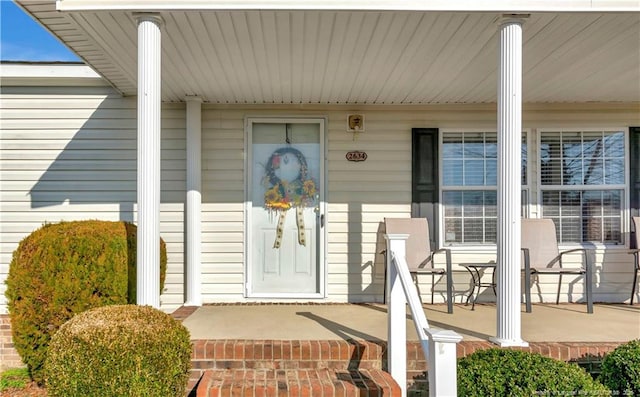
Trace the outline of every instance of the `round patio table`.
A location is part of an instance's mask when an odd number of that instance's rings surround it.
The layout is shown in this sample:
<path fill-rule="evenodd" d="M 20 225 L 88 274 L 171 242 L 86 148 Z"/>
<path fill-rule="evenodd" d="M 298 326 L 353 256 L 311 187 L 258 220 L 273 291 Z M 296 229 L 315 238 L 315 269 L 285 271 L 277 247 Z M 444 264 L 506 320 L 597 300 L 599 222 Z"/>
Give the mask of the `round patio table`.
<path fill-rule="evenodd" d="M 479 295 L 481 287 L 491 287 L 496 295 L 496 285 L 495 280 L 496 262 L 484 262 L 482 263 L 461 263 L 459 265 L 465 268 L 470 274 L 472 278 L 472 289 L 467 298 L 465 305 L 467 305 L 474 294 L 477 287 L 477 292 L 474 299 L 472 301 L 472 310 L 475 310 L 475 305 Z M 491 282 L 482 282 L 482 273 L 488 269 L 492 269 L 492 277 Z"/>

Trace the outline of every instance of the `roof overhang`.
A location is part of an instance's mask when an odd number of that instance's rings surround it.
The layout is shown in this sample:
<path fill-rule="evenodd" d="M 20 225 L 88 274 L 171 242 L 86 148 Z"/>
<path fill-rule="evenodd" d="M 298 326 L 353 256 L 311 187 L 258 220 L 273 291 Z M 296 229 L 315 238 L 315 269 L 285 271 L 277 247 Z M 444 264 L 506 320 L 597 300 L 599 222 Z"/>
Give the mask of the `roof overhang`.
<path fill-rule="evenodd" d="M 432 1 L 328 0 L 292 1 L 240 0 L 212 1 L 198 0 L 173 1 L 165 0 L 15 0 L 18 4 L 55 35 L 123 95 L 137 95 L 137 12 L 156 12 L 162 19 L 162 100 L 177 103 L 192 94 L 214 104 L 279 105 L 410 105 L 495 103 L 497 95 L 499 23 L 505 14 L 522 13 L 530 14 L 523 26 L 523 99 L 525 103 L 640 102 L 640 4 L 636 1 L 558 0 L 516 1 L 440 0 Z"/>
<path fill-rule="evenodd" d="M 213 2 L 208 0 L 57 0 L 57 9 L 63 11 L 131 10 L 140 11 L 217 10 L 301 10 L 366 11 L 429 11 L 452 12 L 486 12 L 509 13 L 538 12 L 640 12 L 640 5 L 637 0 L 496 0 L 490 1 L 468 0 L 353 0 L 306 0 L 302 1 L 272 0 L 230 0 Z"/>

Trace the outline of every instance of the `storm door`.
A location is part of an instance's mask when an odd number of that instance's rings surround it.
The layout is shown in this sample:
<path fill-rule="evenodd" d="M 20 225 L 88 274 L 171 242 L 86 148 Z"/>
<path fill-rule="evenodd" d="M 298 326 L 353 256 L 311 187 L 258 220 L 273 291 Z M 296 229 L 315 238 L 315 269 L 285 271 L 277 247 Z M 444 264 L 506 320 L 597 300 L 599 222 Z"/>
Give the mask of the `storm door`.
<path fill-rule="evenodd" d="M 324 293 L 324 119 L 248 119 L 247 212 L 247 295 L 253 297 L 321 297 Z"/>

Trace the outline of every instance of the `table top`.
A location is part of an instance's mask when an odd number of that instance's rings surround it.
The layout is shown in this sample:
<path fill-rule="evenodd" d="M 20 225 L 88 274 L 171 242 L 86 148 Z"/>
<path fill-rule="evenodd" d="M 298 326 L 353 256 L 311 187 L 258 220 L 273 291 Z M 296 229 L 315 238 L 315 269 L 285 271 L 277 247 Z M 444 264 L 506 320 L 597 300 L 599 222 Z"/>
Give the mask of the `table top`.
<path fill-rule="evenodd" d="M 493 262 L 483 262 L 481 263 L 461 263 L 458 265 L 464 267 L 483 268 L 495 268 L 497 263 Z"/>

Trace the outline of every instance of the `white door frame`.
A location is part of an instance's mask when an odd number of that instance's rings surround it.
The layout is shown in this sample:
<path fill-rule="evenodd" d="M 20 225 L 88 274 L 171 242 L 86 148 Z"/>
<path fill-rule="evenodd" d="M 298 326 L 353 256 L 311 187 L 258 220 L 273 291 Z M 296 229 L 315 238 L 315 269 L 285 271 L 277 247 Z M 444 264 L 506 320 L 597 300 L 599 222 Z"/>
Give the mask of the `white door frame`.
<path fill-rule="evenodd" d="M 245 184 L 245 191 L 244 195 L 245 201 L 244 222 L 245 226 L 244 251 L 245 258 L 244 297 L 249 298 L 291 298 L 314 299 L 326 298 L 327 267 L 326 260 L 327 245 L 326 186 L 327 173 L 326 160 L 326 135 L 327 122 L 326 118 L 314 116 L 304 117 L 270 117 L 258 116 L 258 117 L 245 117 L 245 168 L 244 172 Z M 271 123 L 278 124 L 293 123 L 320 124 L 320 178 L 318 191 L 320 196 L 318 206 L 323 223 L 318 232 L 317 252 L 318 280 L 319 291 L 315 293 L 260 293 L 252 292 L 252 250 L 253 246 L 252 235 L 252 218 L 251 214 L 252 206 L 252 164 L 253 158 L 252 153 L 253 127 L 254 123 Z"/>

